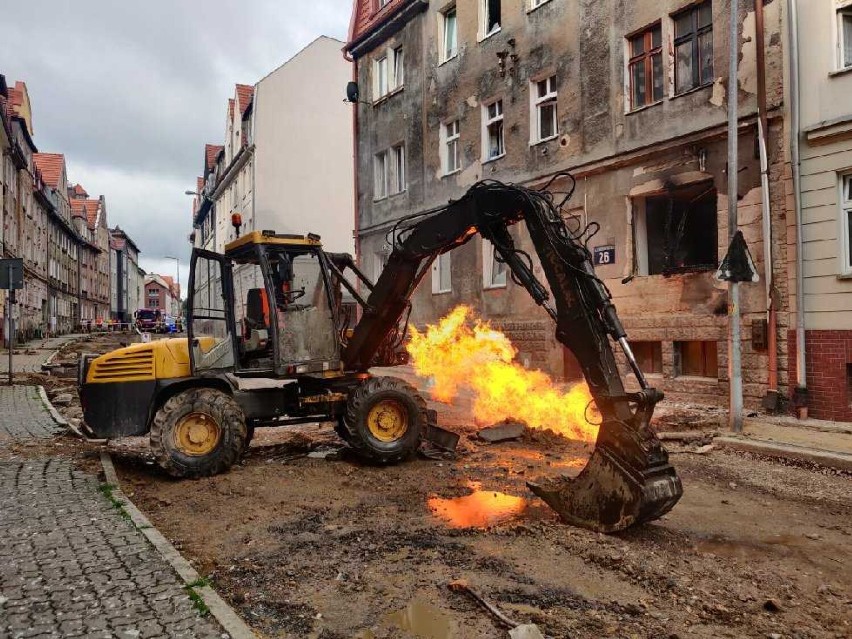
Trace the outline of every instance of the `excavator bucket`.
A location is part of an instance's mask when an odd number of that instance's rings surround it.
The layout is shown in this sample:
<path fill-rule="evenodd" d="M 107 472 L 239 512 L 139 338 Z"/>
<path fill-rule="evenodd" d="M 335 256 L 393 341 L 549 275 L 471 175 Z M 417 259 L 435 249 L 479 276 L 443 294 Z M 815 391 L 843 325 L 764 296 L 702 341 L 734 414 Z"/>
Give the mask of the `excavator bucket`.
<path fill-rule="evenodd" d="M 618 532 L 634 525 L 654 520 L 667 513 L 679 500 L 683 491 L 681 483 L 674 469 L 668 462 L 668 454 L 647 423 L 648 417 L 640 414 L 636 416 L 638 428 L 618 421 L 603 422 L 595 449 L 587 465 L 576 478 L 561 477 L 528 484 L 531 490 L 557 512 L 566 523 L 604 533 Z"/>

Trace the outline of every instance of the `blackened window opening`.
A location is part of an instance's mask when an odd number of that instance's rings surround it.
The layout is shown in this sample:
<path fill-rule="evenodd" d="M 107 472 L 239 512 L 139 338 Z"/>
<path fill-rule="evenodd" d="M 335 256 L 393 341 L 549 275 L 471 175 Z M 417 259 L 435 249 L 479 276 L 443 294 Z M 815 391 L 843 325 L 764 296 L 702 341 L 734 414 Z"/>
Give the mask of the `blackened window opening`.
<path fill-rule="evenodd" d="M 688 271 L 716 269 L 718 265 L 717 197 L 715 189 L 706 185 L 675 190 L 665 195 L 646 198 L 646 218 L 648 265 L 648 275 L 669 274 Z"/>
<path fill-rule="evenodd" d="M 500 27 L 501 21 L 501 0 L 486 0 L 487 21 L 486 28 L 486 35 L 491 33 Z"/>

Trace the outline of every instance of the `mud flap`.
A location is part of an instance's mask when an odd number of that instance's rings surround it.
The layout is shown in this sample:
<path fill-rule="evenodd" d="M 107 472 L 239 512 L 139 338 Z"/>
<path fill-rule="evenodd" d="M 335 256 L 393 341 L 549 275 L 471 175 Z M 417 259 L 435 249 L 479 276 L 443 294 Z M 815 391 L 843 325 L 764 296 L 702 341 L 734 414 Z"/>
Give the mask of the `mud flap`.
<path fill-rule="evenodd" d="M 637 429 L 622 422 L 604 422 L 600 430 L 597 445 L 587 465 L 575 479 L 564 477 L 547 480 L 541 483 L 528 483 L 529 488 L 559 514 L 566 523 L 604 533 L 618 532 L 631 526 L 654 520 L 669 512 L 682 496 L 682 485 L 674 469 L 668 462 L 668 455 L 662 444 L 644 422 Z"/>

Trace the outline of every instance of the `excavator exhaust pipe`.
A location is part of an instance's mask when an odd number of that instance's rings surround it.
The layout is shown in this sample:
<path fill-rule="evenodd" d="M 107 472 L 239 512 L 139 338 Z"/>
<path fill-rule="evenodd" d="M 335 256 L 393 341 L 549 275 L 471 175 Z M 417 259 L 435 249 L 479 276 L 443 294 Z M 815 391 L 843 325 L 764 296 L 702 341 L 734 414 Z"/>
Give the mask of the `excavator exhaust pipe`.
<path fill-rule="evenodd" d="M 559 514 L 566 523 L 604 533 L 614 533 L 636 525 L 655 520 L 669 512 L 682 496 L 682 485 L 674 469 L 668 462 L 668 454 L 648 425 L 650 413 L 639 409 L 632 426 L 620 421 L 603 422 L 595 449 L 583 471 L 575 478 L 562 477 L 546 480 L 541 483 L 528 483 L 529 488 Z"/>

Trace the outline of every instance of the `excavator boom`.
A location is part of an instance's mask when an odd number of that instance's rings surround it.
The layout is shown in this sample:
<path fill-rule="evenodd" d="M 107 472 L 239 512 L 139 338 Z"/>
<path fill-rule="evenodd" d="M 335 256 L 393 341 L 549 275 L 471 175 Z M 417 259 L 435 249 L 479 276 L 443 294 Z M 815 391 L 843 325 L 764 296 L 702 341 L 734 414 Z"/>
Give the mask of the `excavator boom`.
<path fill-rule="evenodd" d="M 485 180 L 473 186 L 462 198 L 432 211 L 401 219 L 391 232 L 393 251 L 366 301 L 364 312 L 348 341 L 342 357 L 347 370 L 367 370 L 409 308 L 411 296 L 437 256 L 464 244 L 478 233 L 494 245 L 497 259 L 505 263 L 513 277 L 554 320 L 557 340 L 574 352 L 603 419 L 594 451 L 585 469 L 575 479 L 561 478 L 542 484 L 529 484 L 531 489 L 571 524 L 603 532 L 613 532 L 660 517 L 677 504 L 683 489 L 662 445 L 648 425 L 661 393 L 647 385 L 630 348 L 606 286 L 595 274 L 591 256 L 582 239 L 587 229 L 570 231 L 559 211 L 570 195 L 556 205 L 550 192 Z M 531 257 L 516 247 L 508 227 L 520 222 L 525 224 L 551 291 L 534 275 Z M 626 392 L 615 359 L 611 343 L 618 342 L 641 387 L 637 393 Z M 558 176 L 572 181 L 570 174 Z"/>

